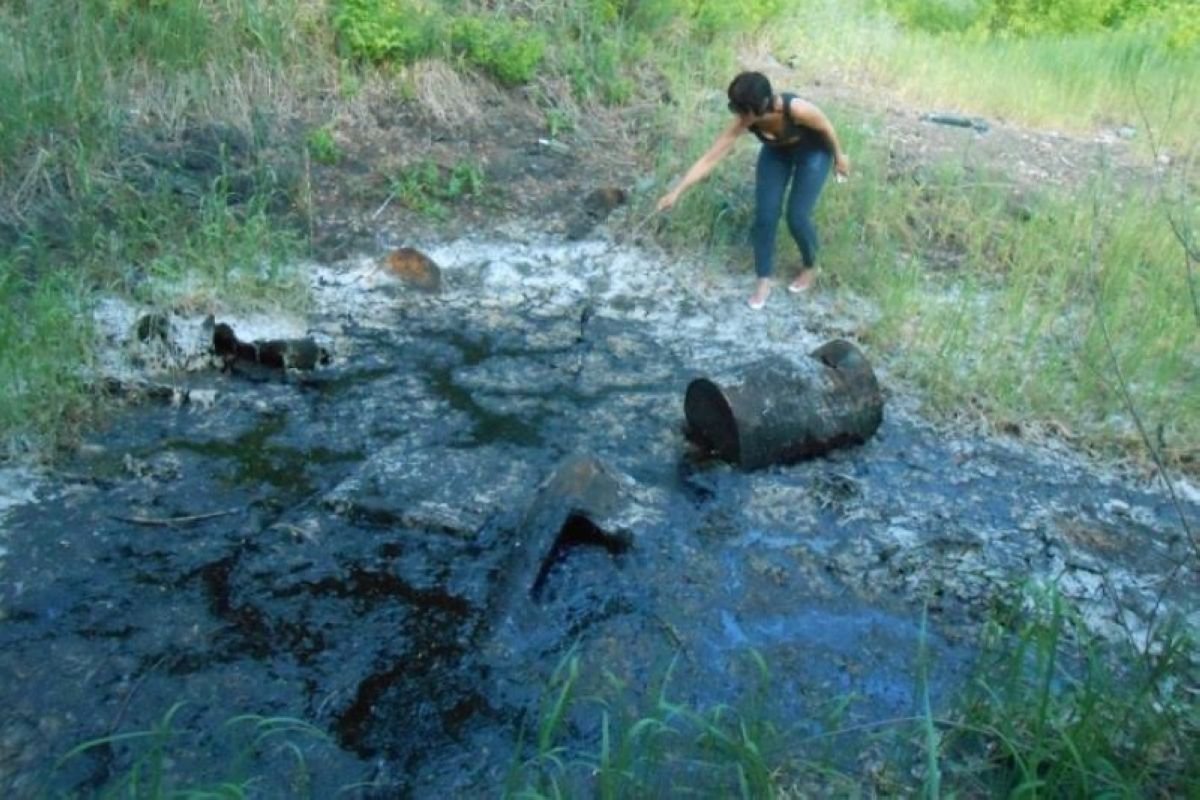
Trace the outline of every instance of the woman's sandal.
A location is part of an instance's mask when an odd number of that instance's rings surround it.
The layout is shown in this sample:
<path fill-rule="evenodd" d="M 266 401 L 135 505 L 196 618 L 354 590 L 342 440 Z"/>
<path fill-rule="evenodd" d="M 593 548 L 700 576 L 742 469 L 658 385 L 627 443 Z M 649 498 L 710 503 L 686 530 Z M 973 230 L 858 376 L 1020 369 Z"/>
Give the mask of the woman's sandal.
<path fill-rule="evenodd" d="M 795 294 L 799 294 L 809 290 L 811 288 L 816 277 L 811 270 L 807 270 L 787 285 L 787 289 L 789 293 Z M 803 276 L 812 275 L 805 283 L 798 285 L 797 283 Z"/>

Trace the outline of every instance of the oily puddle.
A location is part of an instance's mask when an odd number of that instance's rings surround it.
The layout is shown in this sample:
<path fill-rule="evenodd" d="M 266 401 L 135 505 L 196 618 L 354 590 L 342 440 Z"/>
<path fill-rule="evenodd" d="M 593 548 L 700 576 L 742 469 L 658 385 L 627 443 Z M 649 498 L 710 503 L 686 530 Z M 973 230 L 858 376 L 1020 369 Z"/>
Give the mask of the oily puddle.
<path fill-rule="evenodd" d="M 324 287 L 311 326 L 331 341 L 336 357 L 325 369 L 258 380 L 202 369 L 180 380 L 216 398 L 208 406 L 151 404 L 129 408 L 41 486 L 37 501 L 12 507 L 4 520 L 0 679 L 0 784 L 17 797 L 51 777 L 54 787 L 97 785 L 123 769 L 121 748 L 98 748 L 54 770 L 54 759 L 79 742 L 119 731 L 147 730 L 179 702 L 171 725 L 182 732 L 171 762 L 186 774 L 215 776 L 247 752 L 229 720 L 240 714 L 303 720 L 322 734 L 280 733 L 297 748 L 289 758 L 261 746 L 252 760 L 266 787 L 291 787 L 302 772 L 317 797 L 357 784 L 361 794 L 489 793 L 501 786 L 565 664 L 578 658 L 579 676 L 562 738 L 588 748 L 599 740 L 599 697 L 632 715 L 662 692 L 694 709 L 743 704 L 765 685 L 757 657 L 768 669 L 769 713 L 787 736 L 806 737 L 836 724 L 847 725 L 909 716 L 923 679 L 936 703 L 946 703 L 970 671 L 972 634 L 992 600 L 1030 577 L 1057 578 L 1101 628 L 1111 606 L 1094 574 L 1121 588 L 1134 621 L 1175 555 L 1165 536 L 1173 510 L 1161 497 L 1090 473 L 1067 458 L 929 428 L 894 397 L 873 440 L 808 462 L 747 473 L 698 458 L 682 434 L 682 396 L 692 376 L 728 373 L 765 352 L 804 353 L 820 340 L 798 315 L 754 316 L 733 307 L 734 285 L 697 298 L 673 271 L 649 266 L 645 256 L 590 242 L 572 247 L 484 241 L 431 250 L 446 272 L 441 295 L 416 295 L 365 280 L 366 262 L 316 270 Z"/>

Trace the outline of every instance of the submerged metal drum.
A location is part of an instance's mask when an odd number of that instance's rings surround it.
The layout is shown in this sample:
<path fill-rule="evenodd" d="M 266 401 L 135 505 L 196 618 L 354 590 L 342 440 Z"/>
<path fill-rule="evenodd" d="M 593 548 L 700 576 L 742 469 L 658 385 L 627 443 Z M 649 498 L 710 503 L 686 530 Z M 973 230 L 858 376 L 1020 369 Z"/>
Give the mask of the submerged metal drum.
<path fill-rule="evenodd" d="M 809 356 L 796 362 L 778 355 L 747 365 L 742 375 L 720 385 L 706 377 L 693 380 L 687 388 L 684 405 L 689 437 L 721 458 L 748 470 L 815 457 L 841 446 L 863 443 L 872 436 L 883 420 L 883 398 L 872 368 L 859 349 L 845 340 L 832 340 L 813 351 Z"/>

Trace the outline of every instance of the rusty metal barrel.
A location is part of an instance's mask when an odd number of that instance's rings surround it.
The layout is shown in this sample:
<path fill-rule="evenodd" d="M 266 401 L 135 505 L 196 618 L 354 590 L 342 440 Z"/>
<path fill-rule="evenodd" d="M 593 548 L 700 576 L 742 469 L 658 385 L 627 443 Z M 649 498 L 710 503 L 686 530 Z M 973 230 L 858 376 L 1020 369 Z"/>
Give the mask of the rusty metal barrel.
<path fill-rule="evenodd" d="M 883 400 L 874 372 L 859 349 L 846 340 L 831 340 L 797 362 L 777 355 L 748 365 L 741 375 L 720 385 L 706 377 L 693 380 L 687 387 L 684 405 L 689 437 L 722 459 L 748 470 L 788 463 L 825 454 L 835 448 L 867 441 L 882 423 Z"/>

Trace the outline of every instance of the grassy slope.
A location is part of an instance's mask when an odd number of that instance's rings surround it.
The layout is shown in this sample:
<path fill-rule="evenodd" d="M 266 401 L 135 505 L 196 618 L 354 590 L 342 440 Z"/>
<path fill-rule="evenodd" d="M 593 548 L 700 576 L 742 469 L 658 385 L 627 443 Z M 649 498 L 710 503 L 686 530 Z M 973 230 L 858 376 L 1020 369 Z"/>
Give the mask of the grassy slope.
<path fill-rule="evenodd" d="M 152 4 L 64 0 L 5 4 L 0 9 L 0 304 L 0 454 L 38 454 L 72 439 L 77 427 L 98 408 L 82 371 L 90 361 L 89 308 L 98 292 L 116 292 L 140 301 L 194 307 L 294 304 L 303 298 L 285 265 L 300 249 L 305 208 L 301 147 L 284 159 L 274 158 L 255 132 L 272 128 L 335 64 L 321 1 L 301 0 L 228 4 L 202 0 Z M 310 64 L 301 54 L 326 50 L 329 55 Z M 208 144 L 189 143 L 208 134 Z"/>

